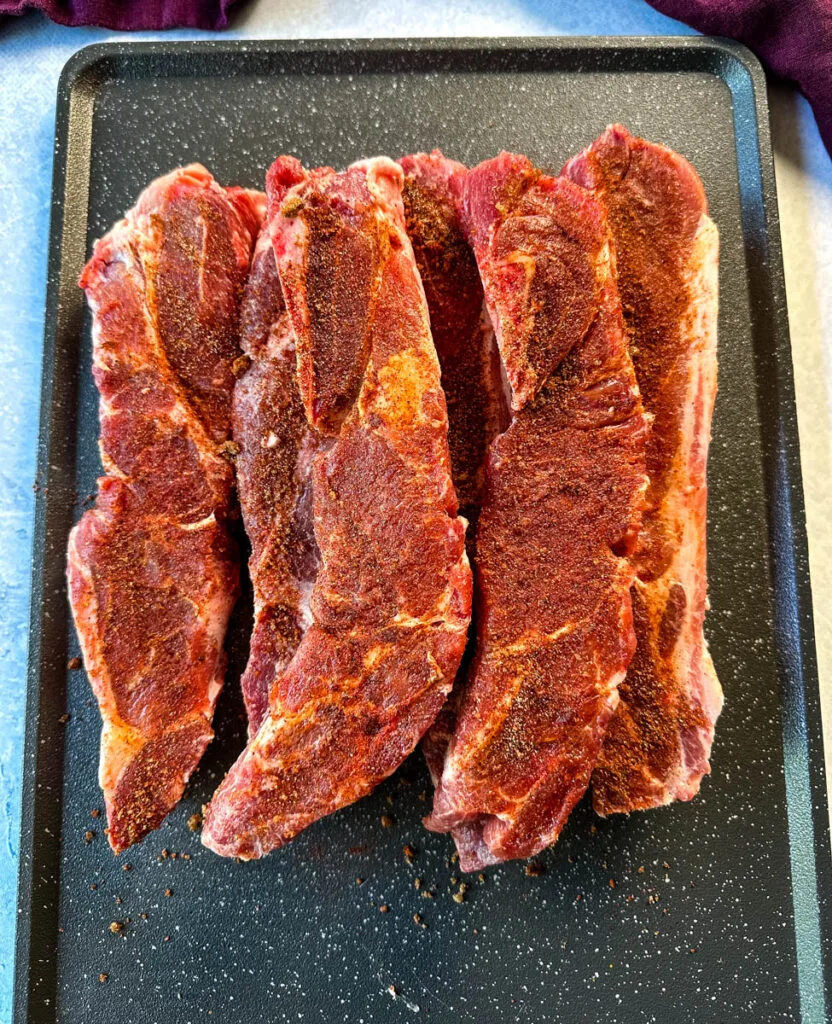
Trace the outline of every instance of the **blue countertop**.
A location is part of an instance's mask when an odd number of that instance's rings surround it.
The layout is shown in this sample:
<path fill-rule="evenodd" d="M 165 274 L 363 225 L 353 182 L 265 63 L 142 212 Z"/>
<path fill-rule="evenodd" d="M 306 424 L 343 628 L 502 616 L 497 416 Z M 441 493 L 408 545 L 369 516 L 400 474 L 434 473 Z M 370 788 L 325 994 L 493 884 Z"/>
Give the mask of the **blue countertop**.
<path fill-rule="evenodd" d="M 34 475 L 39 396 L 56 88 L 61 68 L 74 51 L 90 43 L 127 37 L 104 31 L 57 27 L 36 14 L 0 22 L 0 363 L 0 549 L 0 1024 L 10 1021 L 22 743 L 25 687 Z M 689 29 L 656 13 L 640 0 L 577 0 L 549 4 L 543 0 L 495 0 L 484 8 L 473 0 L 449 5 L 446 0 L 407 0 L 395 5 L 386 0 L 366 0 L 360 7 L 347 0 L 319 4 L 311 0 L 260 0 L 243 9 L 226 37 L 288 37 L 448 35 L 665 34 L 689 33 Z M 817 167 L 825 204 L 832 195 L 832 179 L 808 107 L 792 97 L 790 109 L 797 112 L 800 150 L 810 155 L 800 165 Z M 179 31 L 163 34 L 137 33 L 133 39 L 211 38 L 213 34 Z M 830 297 L 830 265 L 826 258 L 824 289 L 827 301 Z"/>

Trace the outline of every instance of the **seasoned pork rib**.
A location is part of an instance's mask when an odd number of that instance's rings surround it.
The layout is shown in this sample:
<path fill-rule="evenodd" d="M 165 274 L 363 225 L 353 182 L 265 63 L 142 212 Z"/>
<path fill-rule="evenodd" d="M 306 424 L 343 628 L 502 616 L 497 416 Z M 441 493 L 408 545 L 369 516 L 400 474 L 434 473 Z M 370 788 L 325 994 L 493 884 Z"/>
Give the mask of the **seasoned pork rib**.
<path fill-rule="evenodd" d="M 277 159 L 268 176 L 271 232 L 279 271 L 297 341 L 298 377 L 308 422 L 318 434 L 320 447 L 313 459 L 314 527 L 321 563 L 310 601 L 312 621 L 287 669 L 271 685 L 268 717 L 217 791 L 207 812 L 202 841 L 220 854 L 250 859 L 279 847 L 317 819 L 367 794 L 411 752 L 444 703 L 464 648 L 470 612 L 471 580 L 465 549 L 465 529 L 451 481 L 446 409 L 422 288 L 404 226 L 401 168 L 384 158 L 358 163 L 339 175 L 327 168 L 306 173 L 292 157 Z"/>
<path fill-rule="evenodd" d="M 646 409 L 656 418 L 647 449 L 647 467 L 650 479 L 643 527 L 635 555 L 637 577 L 632 594 L 637 646 L 593 781 L 594 807 L 602 814 L 648 808 L 694 797 L 708 768 L 715 724 L 724 700 L 702 631 L 706 605 L 706 465 L 717 372 L 716 337 L 717 316 L 718 232 L 709 217 L 702 183 L 689 163 L 671 150 L 630 136 L 624 128 L 614 125 L 564 169 L 570 178 L 591 191 L 605 206 L 616 246 L 619 284 L 638 382 Z"/>
<path fill-rule="evenodd" d="M 636 540 L 645 485 L 644 453 L 648 422 L 643 412 L 625 338 L 608 231 L 601 206 L 569 181 L 542 176 L 524 157 L 504 154 L 451 181 L 476 255 L 507 376 L 513 388 L 514 421 L 491 445 L 477 539 L 476 647 L 427 826 L 435 831 L 454 831 L 463 870 L 537 853 L 556 839 L 572 807 L 587 789 L 634 645 L 630 598 L 633 570 L 626 556 Z"/>
<path fill-rule="evenodd" d="M 249 564 L 254 593 L 255 617 L 248 664 L 241 680 L 249 721 L 249 735 L 253 738 L 267 713 L 270 685 L 287 667 L 310 621 L 308 602 L 318 569 L 318 554 L 312 526 L 311 470 L 317 435 L 307 425 L 296 379 L 296 360 L 294 336 L 283 299 L 268 228 L 265 224 L 259 236 L 241 307 L 240 342 L 251 364 L 235 386 L 232 416 L 234 440 L 240 448 L 236 458 L 237 486 L 243 518 L 252 549 Z"/>
<path fill-rule="evenodd" d="M 176 804 L 212 735 L 211 720 L 225 670 L 224 633 L 238 590 L 237 554 L 226 523 L 232 506 L 233 471 L 227 459 L 233 362 L 238 356 L 238 305 L 263 204 L 248 192 L 222 189 L 204 169 L 194 164 L 158 180 L 142 193 L 135 207 L 98 243 L 81 279 L 93 312 L 94 376 L 100 393 L 101 453 L 106 475 L 100 479 L 95 509 L 86 512 L 70 536 L 68 556 L 69 596 L 87 671 L 103 717 L 100 764 L 112 848 L 120 853 L 158 825 Z"/>

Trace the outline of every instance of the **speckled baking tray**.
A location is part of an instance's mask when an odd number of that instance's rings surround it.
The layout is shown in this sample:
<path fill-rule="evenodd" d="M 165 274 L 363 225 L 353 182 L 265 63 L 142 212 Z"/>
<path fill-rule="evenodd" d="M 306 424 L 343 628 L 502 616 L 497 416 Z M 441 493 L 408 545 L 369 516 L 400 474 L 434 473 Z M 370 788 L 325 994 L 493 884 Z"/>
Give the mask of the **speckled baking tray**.
<path fill-rule="evenodd" d="M 145 1024 L 411 1021 L 636 1024 L 827 1021 L 830 992 L 830 849 L 793 387 L 764 76 L 748 50 L 723 41 L 689 38 L 186 43 L 94 46 L 74 56 L 59 86 L 40 444 L 20 871 L 15 1023 Z M 371 797 L 313 826 L 287 848 L 259 863 L 235 864 L 204 850 L 188 823 L 242 747 L 245 735 L 237 679 L 245 660 L 250 601 L 242 600 L 230 638 L 231 670 L 216 718 L 217 736 L 179 809 L 142 846 L 115 860 L 106 843 L 96 777 L 99 717 L 83 671 L 67 668 L 79 652 L 68 616 L 63 572 L 66 537 L 98 475 L 96 395 L 90 372 L 90 323 L 76 279 L 89 248 L 152 177 L 196 158 L 224 182 L 258 187 L 273 156 L 289 150 L 311 165 L 438 147 L 470 164 L 508 147 L 554 170 L 614 120 L 682 152 L 699 169 L 722 237 L 719 394 L 713 430 L 709 532 L 711 603 L 707 631 L 727 701 L 717 732 L 712 776 L 691 804 L 603 821 L 581 804 L 557 844 L 531 868 L 515 862 L 471 878 L 463 902 L 455 902 L 450 841 L 421 828 L 430 786 L 418 754 Z"/>

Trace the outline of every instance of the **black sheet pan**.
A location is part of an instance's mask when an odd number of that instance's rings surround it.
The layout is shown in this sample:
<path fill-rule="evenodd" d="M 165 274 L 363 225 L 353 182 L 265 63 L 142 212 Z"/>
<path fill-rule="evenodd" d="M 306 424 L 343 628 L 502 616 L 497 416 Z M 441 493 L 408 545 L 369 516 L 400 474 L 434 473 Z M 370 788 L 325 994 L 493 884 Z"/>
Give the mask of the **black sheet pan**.
<path fill-rule="evenodd" d="M 323 1021 L 548 1022 L 812 1022 L 828 1021 L 832 874 L 790 351 L 763 73 L 748 51 L 722 40 L 654 38 L 351 42 L 216 42 L 94 46 L 74 56 L 59 86 L 37 500 L 16 971 L 15 1022 L 176 1024 Z M 63 573 L 66 537 L 99 473 L 96 396 L 90 373 L 90 325 L 76 277 L 91 246 L 157 173 L 199 159 L 223 182 L 259 187 L 271 158 L 287 150 L 313 165 L 438 147 L 470 164 L 508 147 L 553 170 L 613 121 L 682 152 L 701 173 L 721 236 L 720 380 L 710 467 L 710 644 L 728 699 L 717 733 L 712 775 L 694 803 L 601 821 L 583 804 L 532 875 L 515 862 L 473 877 L 463 904 L 451 899 L 451 842 L 422 830 L 427 778 L 418 754 L 371 797 L 313 826 L 286 849 L 256 864 L 227 863 L 202 848 L 187 824 L 242 747 L 244 732 L 237 680 L 244 661 L 250 602 L 242 601 L 231 636 L 231 669 L 216 721 L 218 735 L 177 812 L 140 847 L 115 860 L 107 847 L 96 777 L 99 716 L 82 671 L 66 671 L 78 648 L 69 622 Z M 402 854 L 406 842 L 418 851 L 410 866 Z"/>

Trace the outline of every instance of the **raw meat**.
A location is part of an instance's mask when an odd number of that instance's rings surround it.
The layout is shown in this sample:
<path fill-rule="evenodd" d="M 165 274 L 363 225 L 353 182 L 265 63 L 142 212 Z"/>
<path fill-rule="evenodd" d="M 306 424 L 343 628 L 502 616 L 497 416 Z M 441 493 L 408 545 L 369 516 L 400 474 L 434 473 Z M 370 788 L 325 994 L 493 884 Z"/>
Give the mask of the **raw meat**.
<path fill-rule="evenodd" d="M 475 554 L 476 527 L 482 500 L 486 459 L 491 441 L 508 426 L 510 418 L 495 335 L 487 309 L 475 256 L 464 232 L 450 184 L 452 178 L 466 173 L 466 168 L 436 150 L 429 154 L 422 153 L 404 157 L 399 162 L 405 173 L 403 193 L 406 226 L 426 295 L 433 338 L 440 364 L 442 385 L 447 400 L 452 475 L 462 514 L 469 522 L 465 543 L 473 565 Z M 423 739 L 422 749 L 435 784 L 441 775 L 447 745 L 454 728 L 456 695 L 452 692 L 438 717 Z M 472 648 L 470 642 L 459 673 L 465 673 Z"/>
<path fill-rule="evenodd" d="M 438 713 L 451 686 L 464 647 L 470 614 L 471 580 L 465 549 L 465 523 L 458 518 L 447 440 L 447 415 L 423 292 L 404 225 L 401 168 L 384 158 L 358 163 L 339 175 L 327 168 L 305 173 L 294 158 L 280 157 L 268 175 L 271 230 L 281 281 L 297 339 L 298 377 L 308 421 L 320 436 L 312 468 L 315 536 L 320 553 L 320 567 L 310 601 L 312 621 L 286 671 L 271 684 L 269 715 L 216 793 L 206 813 L 203 841 L 219 854 L 252 859 L 279 847 L 315 820 L 365 795 L 409 754 Z"/>
<path fill-rule="evenodd" d="M 614 125 L 564 169 L 569 177 L 592 192 L 605 206 L 617 251 L 619 284 L 636 372 L 646 409 L 656 418 L 647 449 L 647 467 L 650 479 L 644 523 L 634 558 L 637 575 L 632 597 L 638 649 L 620 691 L 621 701 L 610 726 L 600 763 L 593 776 L 594 808 L 602 814 L 648 808 L 694 797 L 708 768 L 715 726 L 724 699 L 702 631 L 707 599 L 706 564 L 706 465 L 717 373 L 718 232 L 709 217 L 702 183 L 689 163 L 671 150 L 630 136 L 624 128 Z"/>
<path fill-rule="evenodd" d="M 403 196 L 407 230 L 425 291 L 430 316 L 431 330 L 441 369 L 441 378 L 448 408 L 449 436 L 453 477 L 461 513 L 469 522 L 467 540 L 471 555 L 482 494 L 486 458 L 490 442 L 508 426 L 509 415 L 493 328 L 487 311 L 475 258 L 465 235 L 450 187 L 450 179 L 467 169 L 436 151 L 430 154 L 419 153 L 399 160 L 405 174 Z"/>
<path fill-rule="evenodd" d="M 570 181 L 542 176 L 525 157 L 504 154 L 452 179 L 466 229 L 475 251 L 505 370 L 513 389 L 514 421 L 491 445 L 477 539 L 476 646 L 473 664 L 459 699 L 458 715 L 427 826 L 435 831 L 453 831 L 464 871 L 511 858 L 531 856 L 555 841 L 572 807 L 587 789 L 634 645 L 630 598 L 633 570 L 627 558 L 636 540 L 645 486 L 644 453 L 648 419 L 643 412 L 626 342 L 608 230 L 601 206 Z"/>
<path fill-rule="evenodd" d="M 107 807 L 110 845 L 119 853 L 157 827 L 176 804 L 212 735 L 211 720 L 225 670 L 224 632 L 238 589 L 237 553 L 229 532 L 233 478 L 228 442 L 234 361 L 239 355 L 237 335 L 239 301 L 258 224 L 264 212 L 256 196 L 240 190 L 224 190 L 197 164 L 155 181 L 140 197 L 135 207 L 98 243 L 81 279 L 93 312 L 94 375 L 100 394 L 101 454 L 106 476 L 100 479 L 95 509 L 86 512 L 70 536 L 68 556 L 69 595 L 86 666 L 103 718 L 99 775 Z"/>
<path fill-rule="evenodd" d="M 317 434 L 308 427 L 296 380 L 296 360 L 294 336 L 283 299 L 268 228 L 265 224 L 259 236 L 241 307 L 240 342 L 251 364 L 235 386 L 232 419 L 234 440 L 239 448 L 236 460 L 238 493 L 244 522 L 252 548 L 249 565 L 254 592 L 255 615 L 249 661 L 241 682 L 249 720 L 249 735 L 253 738 L 267 713 L 270 685 L 286 668 L 310 622 L 308 603 L 318 568 L 318 553 L 312 526 L 311 469 Z"/>

